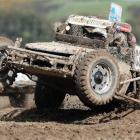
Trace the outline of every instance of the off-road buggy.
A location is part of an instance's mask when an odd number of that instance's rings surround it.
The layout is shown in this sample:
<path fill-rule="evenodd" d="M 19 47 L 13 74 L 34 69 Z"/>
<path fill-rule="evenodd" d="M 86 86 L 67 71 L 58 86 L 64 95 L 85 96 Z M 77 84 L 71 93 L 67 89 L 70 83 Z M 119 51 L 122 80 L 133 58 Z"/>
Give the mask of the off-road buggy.
<path fill-rule="evenodd" d="M 132 29 L 131 25 L 127 24 L 129 23 L 112 22 L 108 20 L 101 19 L 94 17 L 87 17 L 83 16 L 71 15 L 66 22 L 61 24 L 57 29 L 56 27 L 56 39 L 63 41 L 77 44 L 88 45 L 93 48 L 93 47 L 98 48 L 102 48 L 109 45 L 120 46 L 125 46 L 125 47 L 135 45 L 131 42 L 133 38 L 134 40 L 134 35 L 131 33 Z"/>
<path fill-rule="evenodd" d="M 58 27 L 56 31 L 56 42 L 32 43 L 26 44 L 24 49 L 20 47 L 20 39 L 17 39 L 14 45 L 10 43 L 2 44 L 0 48 L 0 67 L 1 81 L 5 87 L 6 87 L 12 84 L 18 72 L 21 72 L 27 75 L 32 79 L 36 79 L 35 76 L 37 77 L 37 81 L 35 95 L 35 103 L 38 108 L 58 108 L 64 100 L 66 93 L 77 95 L 84 104 L 89 107 L 92 108 L 110 103 L 114 98 L 121 99 L 126 99 L 140 103 L 140 101 L 131 95 L 138 95 L 139 87 L 139 47 L 134 44 L 136 44 L 134 35 L 131 32 L 131 25 L 124 23 L 117 23 L 92 17 L 74 16 L 70 16 L 66 22 Z"/>

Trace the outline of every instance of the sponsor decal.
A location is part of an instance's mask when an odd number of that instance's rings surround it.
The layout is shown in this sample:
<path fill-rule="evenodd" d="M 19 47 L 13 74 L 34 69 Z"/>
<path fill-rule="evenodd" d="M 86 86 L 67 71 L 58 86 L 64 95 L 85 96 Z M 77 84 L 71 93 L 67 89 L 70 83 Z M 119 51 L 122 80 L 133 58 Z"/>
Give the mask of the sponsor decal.
<path fill-rule="evenodd" d="M 111 3 L 111 6 L 109 16 L 109 21 L 114 22 L 121 22 L 122 11 L 122 7 L 119 5 L 115 3 Z"/>

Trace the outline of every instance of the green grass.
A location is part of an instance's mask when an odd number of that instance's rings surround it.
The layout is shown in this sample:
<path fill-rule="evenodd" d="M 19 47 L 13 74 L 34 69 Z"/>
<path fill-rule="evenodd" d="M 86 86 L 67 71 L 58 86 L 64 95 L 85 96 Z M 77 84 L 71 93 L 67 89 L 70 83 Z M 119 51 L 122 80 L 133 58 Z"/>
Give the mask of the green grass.
<path fill-rule="evenodd" d="M 29 0 L 27 3 L 27 0 L 22 0 L 22 2 L 23 6 L 17 6 L 10 9 L 15 9 L 15 8 L 19 10 L 27 13 L 28 12 L 34 12 L 35 14 L 40 16 L 44 18 L 44 19 L 48 19 L 52 22 L 67 18 L 70 14 L 90 15 L 94 15 L 96 16 L 108 18 L 108 16 L 110 8 L 110 3 L 113 2 L 120 4 L 123 8 L 123 10 L 122 21 L 126 21 L 127 19 L 132 18 L 131 15 L 132 14 L 128 11 L 128 7 L 132 5 L 139 5 L 140 7 L 140 2 L 131 0 L 131 2 L 127 0 Z M 19 1 L 17 0 L 12 0 L 15 1 Z"/>
<path fill-rule="evenodd" d="M 110 9 L 110 5 L 111 1 L 109 0 L 85 0 L 87 1 L 81 0 L 61 0 L 55 1 L 57 0 L 53 0 L 45 3 L 47 4 L 45 5 L 55 5 L 59 4 L 60 6 L 60 8 L 56 9 L 52 9 L 48 12 L 45 15 L 46 18 L 52 20 L 50 21 L 55 21 L 63 19 L 65 19 L 68 15 L 72 14 L 89 15 L 93 15 L 108 18 L 109 11 Z M 123 9 L 122 21 L 126 21 L 129 18 L 131 18 L 131 14 L 128 10 L 128 7 L 132 5 L 139 5 L 140 7 L 140 3 L 138 2 L 127 2 L 123 0 L 112 0 L 112 2 L 115 2 L 121 5 L 122 5 Z"/>

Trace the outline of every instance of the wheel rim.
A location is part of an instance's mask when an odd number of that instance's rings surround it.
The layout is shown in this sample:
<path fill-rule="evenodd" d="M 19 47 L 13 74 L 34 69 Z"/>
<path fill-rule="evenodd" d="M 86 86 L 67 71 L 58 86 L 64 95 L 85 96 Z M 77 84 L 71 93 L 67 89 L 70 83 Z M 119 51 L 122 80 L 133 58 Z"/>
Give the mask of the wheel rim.
<path fill-rule="evenodd" d="M 93 91 L 96 93 L 101 95 L 106 94 L 111 87 L 112 85 L 112 83 L 113 79 L 112 81 L 113 76 L 111 70 L 109 66 L 103 63 L 100 63 L 96 64 L 96 65 L 92 67 L 92 69 L 90 77 L 90 83 Z"/>

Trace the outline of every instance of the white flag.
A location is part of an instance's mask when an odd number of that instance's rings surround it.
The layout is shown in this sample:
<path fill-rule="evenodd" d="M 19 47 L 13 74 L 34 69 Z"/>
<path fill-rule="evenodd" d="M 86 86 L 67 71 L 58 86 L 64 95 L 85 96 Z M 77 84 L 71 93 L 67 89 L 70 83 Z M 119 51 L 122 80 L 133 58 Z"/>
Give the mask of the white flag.
<path fill-rule="evenodd" d="M 122 11 L 122 7 L 119 5 L 115 3 L 111 3 L 111 7 L 109 17 L 109 21 L 116 22 L 121 22 Z"/>

